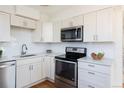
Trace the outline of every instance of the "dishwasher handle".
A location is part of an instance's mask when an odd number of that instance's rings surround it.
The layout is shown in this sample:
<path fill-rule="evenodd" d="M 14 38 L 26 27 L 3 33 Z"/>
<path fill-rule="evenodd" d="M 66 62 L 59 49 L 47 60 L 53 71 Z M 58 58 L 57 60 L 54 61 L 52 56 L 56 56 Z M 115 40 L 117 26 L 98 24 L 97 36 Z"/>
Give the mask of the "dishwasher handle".
<path fill-rule="evenodd" d="M 6 68 L 9 67 L 16 65 L 13 63 L 14 64 L 10 64 L 0 65 L 0 69 Z"/>

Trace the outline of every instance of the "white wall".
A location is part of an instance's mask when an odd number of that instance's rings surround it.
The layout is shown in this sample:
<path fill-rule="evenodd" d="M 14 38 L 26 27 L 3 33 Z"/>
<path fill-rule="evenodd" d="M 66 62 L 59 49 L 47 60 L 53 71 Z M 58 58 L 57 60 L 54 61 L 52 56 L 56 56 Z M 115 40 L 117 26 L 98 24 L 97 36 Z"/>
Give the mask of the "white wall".
<path fill-rule="evenodd" d="M 113 58 L 114 56 L 114 44 L 112 43 L 81 43 L 77 42 L 76 44 L 76 42 L 74 43 L 70 42 L 72 43 L 59 43 L 51 44 L 51 49 L 52 47 L 53 52 L 58 52 L 62 53 L 60 52 L 64 53 L 65 51 L 65 47 L 83 47 L 87 48 L 87 56 L 92 57 L 90 56 L 92 52 L 104 52 L 105 54 L 105 58 Z"/>
<path fill-rule="evenodd" d="M 9 57 L 17 55 L 20 55 L 21 51 L 21 48 L 22 44 L 26 43 L 25 44 L 27 45 L 28 49 L 28 53 L 38 53 L 45 52 L 45 50 L 49 48 L 48 44 L 43 43 L 41 44 L 32 43 L 32 31 L 27 29 L 18 28 L 12 27 L 11 30 L 12 41 L 9 43 L 0 43 L 0 47 L 2 47 L 6 50 L 5 51 L 3 56 L 8 56 Z"/>
<path fill-rule="evenodd" d="M 60 11 L 52 15 L 51 16 L 52 20 L 58 20 L 65 19 L 71 17 L 80 15 L 85 14 L 89 12 L 95 11 L 106 8 L 111 7 L 113 6 L 111 5 L 72 5 L 74 6 L 69 6 L 71 7 L 65 10 L 61 11 Z"/>

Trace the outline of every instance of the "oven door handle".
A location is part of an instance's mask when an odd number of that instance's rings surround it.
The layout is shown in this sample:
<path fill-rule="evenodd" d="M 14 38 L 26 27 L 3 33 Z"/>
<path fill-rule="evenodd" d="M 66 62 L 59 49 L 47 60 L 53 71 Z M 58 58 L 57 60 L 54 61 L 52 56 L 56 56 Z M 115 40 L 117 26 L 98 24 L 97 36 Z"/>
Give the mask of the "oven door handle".
<path fill-rule="evenodd" d="M 76 62 L 63 60 L 57 59 L 54 60 L 59 61 L 67 63 L 71 63 L 77 65 Z"/>

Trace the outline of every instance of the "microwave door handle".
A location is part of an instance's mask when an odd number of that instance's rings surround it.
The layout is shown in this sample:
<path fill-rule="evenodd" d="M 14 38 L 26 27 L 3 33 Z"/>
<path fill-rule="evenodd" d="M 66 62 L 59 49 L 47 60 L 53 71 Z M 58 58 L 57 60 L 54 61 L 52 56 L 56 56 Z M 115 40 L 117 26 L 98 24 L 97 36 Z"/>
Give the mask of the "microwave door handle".
<path fill-rule="evenodd" d="M 78 32 L 78 29 L 77 27 L 75 33 L 76 39 L 78 36 L 77 37 Z"/>

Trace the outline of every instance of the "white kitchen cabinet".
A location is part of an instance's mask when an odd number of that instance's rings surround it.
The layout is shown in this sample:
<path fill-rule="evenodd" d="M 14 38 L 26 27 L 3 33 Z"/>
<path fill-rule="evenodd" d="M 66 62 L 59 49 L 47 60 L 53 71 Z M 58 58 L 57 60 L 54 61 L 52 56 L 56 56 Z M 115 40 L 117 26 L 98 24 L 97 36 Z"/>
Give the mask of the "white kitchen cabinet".
<path fill-rule="evenodd" d="M 55 61 L 54 57 L 46 56 L 45 58 L 44 56 L 45 69 L 46 77 L 49 79 L 54 81 L 55 79 L 54 80 L 55 76 Z"/>
<path fill-rule="evenodd" d="M 14 13 L 15 7 L 14 9 L 14 5 L 0 5 L 0 10 L 1 12 L 10 13 L 10 14 Z"/>
<path fill-rule="evenodd" d="M 109 9 L 105 9 L 95 12 L 89 13 L 84 15 L 84 42 L 112 42 L 113 40 L 113 32 L 114 16 L 114 9 L 112 8 L 107 8 Z"/>
<path fill-rule="evenodd" d="M 114 34 L 113 30 L 114 18 L 114 9 L 112 8 L 108 9 L 105 9 L 97 12 L 97 37 L 96 35 L 97 40 L 102 42 L 107 41 L 113 41 L 113 32 Z"/>
<path fill-rule="evenodd" d="M 16 72 L 16 87 L 20 88 L 25 86 L 29 84 L 30 84 L 30 65 L 25 65 L 17 67 Z"/>
<path fill-rule="evenodd" d="M 78 26 L 83 25 L 83 15 L 78 15 L 80 16 L 72 17 L 72 21 L 71 19 L 72 22 L 72 26 Z"/>
<path fill-rule="evenodd" d="M 96 61 L 89 58 L 83 59 L 83 57 L 81 61 L 81 58 L 78 63 L 78 87 L 81 88 L 107 88 L 111 87 L 111 72 L 112 66 L 111 61 L 114 61 L 112 60 L 108 60 L 108 59 L 100 61 Z"/>
<path fill-rule="evenodd" d="M 68 27 L 77 26 L 83 25 L 83 15 L 78 15 L 80 16 L 77 16 L 69 18 L 62 20 L 62 24 L 61 27 L 64 28 Z"/>
<path fill-rule="evenodd" d="M 17 64 L 16 75 L 16 87 L 25 87 L 40 80 L 42 76 L 41 77 L 42 73 L 42 66 L 41 61 L 42 61 L 41 57 L 37 57 L 35 58 L 23 59 L 17 60 L 16 66 Z"/>
<path fill-rule="evenodd" d="M 35 31 L 32 31 L 32 42 L 42 42 L 42 23 L 40 19 L 38 22 L 37 20 L 37 23 Z"/>
<path fill-rule="evenodd" d="M 15 13 L 16 15 L 25 17 L 30 18 L 35 20 L 39 20 L 40 18 L 40 11 L 37 10 L 33 8 L 25 6 L 19 5 L 15 7 Z"/>
<path fill-rule="evenodd" d="M 55 58 L 53 57 L 51 57 L 51 62 L 50 75 L 50 79 L 55 80 Z"/>
<path fill-rule="evenodd" d="M 37 21 L 30 19 L 18 16 L 12 15 L 11 16 L 11 25 L 14 26 L 23 28 L 32 29 L 36 29 Z"/>
<path fill-rule="evenodd" d="M 31 70 L 32 68 L 31 75 L 31 81 L 32 83 L 37 81 L 41 79 L 42 70 L 41 67 L 41 62 L 38 62 L 31 64 Z"/>
<path fill-rule="evenodd" d="M 11 38 L 10 33 L 10 15 L 5 13 L 0 12 L 0 42 L 3 42 L 10 41 Z"/>
<path fill-rule="evenodd" d="M 53 24 L 50 22 L 44 22 L 42 25 L 42 42 L 53 42 Z"/>
<path fill-rule="evenodd" d="M 96 17 L 96 12 L 92 12 L 94 13 L 91 13 L 84 15 L 84 42 L 92 42 L 96 41 L 95 36 L 97 32 L 96 25 L 97 27 L 97 19 L 96 21 L 97 17 L 96 19 L 97 15 Z"/>
<path fill-rule="evenodd" d="M 46 56 L 47 57 L 44 57 L 45 69 L 45 73 L 47 78 L 50 78 L 50 73 L 51 65 L 51 61 L 50 57 Z"/>
<path fill-rule="evenodd" d="M 74 26 L 72 24 L 72 18 L 67 18 L 69 19 L 65 19 L 60 22 L 62 23 L 61 26 L 63 28 L 70 27 Z"/>
<path fill-rule="evenodd" d="M 53 42 L 61 42 L 61 21 L 54 21 L 53 24 Z"/>

